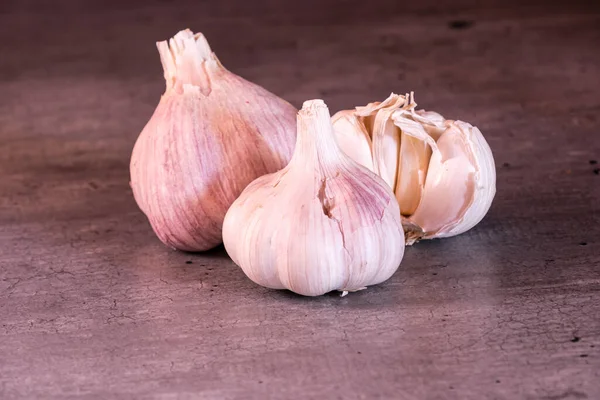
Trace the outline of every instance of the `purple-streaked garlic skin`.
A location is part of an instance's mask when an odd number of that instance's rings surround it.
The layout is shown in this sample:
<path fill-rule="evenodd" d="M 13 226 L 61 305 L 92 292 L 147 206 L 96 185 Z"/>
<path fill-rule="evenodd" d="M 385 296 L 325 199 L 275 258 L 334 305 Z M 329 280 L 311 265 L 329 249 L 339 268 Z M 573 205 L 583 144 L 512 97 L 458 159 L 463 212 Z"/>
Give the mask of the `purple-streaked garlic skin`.
<path fill-rule="evenodd" d="M 187 251 L 205 251 L 222 243 L 222 224 L 226 211 L 247 185 L 258 177 L 282 169 L 291 159 L 296 137 L 295 107 L 257 85 L 253 84 L 226 70 L 211 51 L 203 36 L 186 30 L 178 33 L 170 42 L 158 42 L 158 46 L 165 73 L 167 87 L 154 113 L 135 143 L 130 164 L 131 185 L 137 204 L 146 215 L 153 229 L 161 241 L 170 247 Z"/>
<path fill-rule="evenodd" d="M 343 292 L 356 291 L 387 280 L 397 269 L 404 253 L 404 237 L 399 207 L 392 192 L 382 179 L 344 154 L 337 145 L 333 136 L 328 109 L 321 100 L 306 101 L 298 116 L 298 134 L 296 148 L 291 161 L 283 170 L 257 179 L 249 185 L 232 205 L 225 218 L 223 233 L 225 248 L 232 259 L 256 284 L 275 289 L 288 289 L 302 295 L 317 296 L 335 290 Z"/>

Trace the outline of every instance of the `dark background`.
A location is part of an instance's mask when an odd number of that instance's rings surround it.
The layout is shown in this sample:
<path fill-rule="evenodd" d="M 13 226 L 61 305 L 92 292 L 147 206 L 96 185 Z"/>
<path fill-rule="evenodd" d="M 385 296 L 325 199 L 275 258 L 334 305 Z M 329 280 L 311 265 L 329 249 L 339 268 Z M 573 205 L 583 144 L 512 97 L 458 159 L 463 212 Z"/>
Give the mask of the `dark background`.
<path fill-rule="evenodd" d="M 600 397 L 600 202 L 600 3 L 589 1 L 360 1 L 328 2 L 238 1 L 216 2 L 137 1 L 1 1 L 0 8 L 0 398 L 159 398 L 244 399 L 248 398 L 581 399 Z M 165 86 L 155 41 L 167 39 L 184 27 L 203 32 L 225 67 L 299 106 L 305 99 L 324 98 L 332 112 L 414 90 L 420 107 L 478 125 L 493 150 L 497 168 L 497 196 L 487 217 L 475 228 L 459 237 L 416 244 L 407 250 L 399 271 L 387 283 L 341 298 L 334 294 L 312 299 L 256 286 L 228 259 L 222 248 L 198 256 L 170 251 L 159 242 L 133 200 L 128 184 L 128 164 L 133 143 L 154 109 Z"/>

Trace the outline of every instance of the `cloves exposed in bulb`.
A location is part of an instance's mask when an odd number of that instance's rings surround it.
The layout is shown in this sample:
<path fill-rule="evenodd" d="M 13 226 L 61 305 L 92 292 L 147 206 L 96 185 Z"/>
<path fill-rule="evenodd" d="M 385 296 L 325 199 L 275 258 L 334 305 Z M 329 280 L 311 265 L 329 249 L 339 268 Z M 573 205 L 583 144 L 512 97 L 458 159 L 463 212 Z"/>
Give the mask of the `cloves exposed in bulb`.
<path fill-rule="evenodd" d="M 408 245 L 418 240 L 454 236 L 469 230 L 482 220 L 489 209 L 495 194 L 495 166 L 491 150 L 480 131 L 468 123 L 461 121 L 447 120 L 436 112 L 417 110 L 413 94 L 404 96 L 392 94 L 385 100 L 351 110 L 341 111 L 332 118 L 336 138 L 342 149 L 353 148 L 347 154 L 361 164 L 368 165 L 367 152 L 371 154 L 373 170 L 382 177 L 394 192 L 400 206 Z M 369 140 L 358 142 L 354 138 L 365 134 Z M 345 120 L 354 120 L 353 125 L 340 123 L 342 115 Z"/>

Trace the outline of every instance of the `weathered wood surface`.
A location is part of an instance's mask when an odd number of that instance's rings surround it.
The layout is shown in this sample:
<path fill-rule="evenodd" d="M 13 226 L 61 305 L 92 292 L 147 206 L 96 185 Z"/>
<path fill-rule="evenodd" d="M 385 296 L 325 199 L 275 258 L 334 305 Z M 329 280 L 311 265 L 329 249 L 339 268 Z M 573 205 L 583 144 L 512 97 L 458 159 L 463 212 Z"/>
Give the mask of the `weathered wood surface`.
<path fill-rule="evenodd" d="M 272 1 L 238 2 L 94 1 L 1 1 L 0 11 L 0 399 L 52 399 L 250 399 L 600 399 L 600 181 L 600 109 L 600 7 L 597 2 L 491 1 L 482 7 L 474 0 L 454 2 L 347 2 L 336 7 L 317 0 L 297 3 Z M 333 111 L 385 98 L 391 92 L 415 91 L 418 105 L 479 125 L 494 151 L 498 169 L 498 194 L 489 215 L 477 228 L 457 238 L 418 244 L 408 250 L 399 272 L 387 283 L 343 298 L 333 295 L 311 299 L 256 287 L 219 249 L 201 256 L 174 252 L 160 244 L 134 202 L 128 184 L 128 160 L 134 140 L 155 107 L 164 86 L 154 41 L 164 39 L 185 27 L 203 31 L 226 67 L 299 105 L 305 99 L 322 97 Z"/>

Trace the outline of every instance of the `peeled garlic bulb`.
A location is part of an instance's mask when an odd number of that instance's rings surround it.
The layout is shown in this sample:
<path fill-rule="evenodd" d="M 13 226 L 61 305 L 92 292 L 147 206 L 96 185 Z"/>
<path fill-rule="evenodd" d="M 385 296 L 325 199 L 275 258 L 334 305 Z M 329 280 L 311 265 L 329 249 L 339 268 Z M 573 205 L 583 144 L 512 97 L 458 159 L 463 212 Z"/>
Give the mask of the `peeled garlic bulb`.
<path fill-rule="evenodd" d="M 380 175 L 393 190 L 400 205 L 408 245 L 419 239 L 447 237 L 462 233 L 474 227 L 485 215 L 489 209 L 495 194 L 495 167 L 492 152 L 480 131 L 466 122 L 447 120 L 437 113 L 429 111 L 415 110 L 416 104 L 412 95 L 401 96 L 393 94 L 381 103 L 371 103 L 364 107 L 357 107 L 355 111 L 341 111 L 332 118 L 336 138 L 342 149 L 349 147 L 348 142 L 352 142 L 353 152 L 347 154 L 352 157 L 356 154 L 363 154 L 359 162 L 365 163 L 363 153 L 370 151 L 375 172 Z M 346 119 L 357 118 L 356 125 L 370 126 L 366 133 L 371 142 L 368 147 L 363 144 L 361 149 L 356 148 L 359 144 L 351 139 L 358 134 L 348 125 L 339 124 L 338 114 L 344 115 Z"/>
<path fill-rule="evenodd" d="M 295 141 L 295 108 L 282 99 L 226 70 L 220 63 L 202 34 L 184 30 L 175 35 L 168 43 L 164 41 L 157 44 L 164 70 L 166 89 L 153 115 L 139 136 L 133 150 L 130 167 L 132 189 L 140 209 L 145 213 L 158 237 L 167 245 L 181 250 L 200 251 L 212 248 L 222 241 L 222 224 L 226 211 L 248 183 L 260 176 L 280 170 L 290 161 Z"/>
<path fill-rule="evenodd" d="M 223 229 L 224 245 L 232 260 L 241 267 L 248 277 L 259 285 L 276 289 L 287 289 L 303 295 L 314 296 L 337 290 L 344 292 L 358 290 L 387 280 L 398 268 L 404 252 L 404 237 L 399 207 L 390 188 L 375 174 L 353 161 L 340 150 L 334 138 L 328 110 L 322 100 L 306 101 L 297 117 L 298 122 L 297 143 L 291 162 L 281 171 L 261 177 L 251 183 L 231 206 L 225 218 Z"/>

